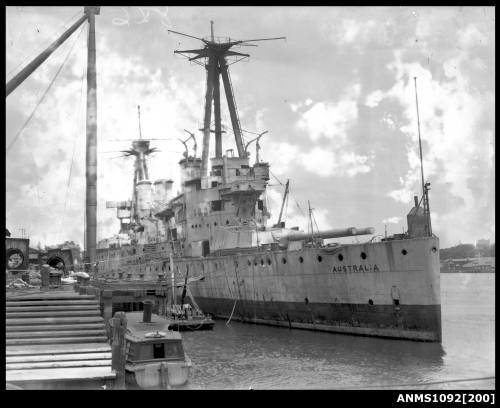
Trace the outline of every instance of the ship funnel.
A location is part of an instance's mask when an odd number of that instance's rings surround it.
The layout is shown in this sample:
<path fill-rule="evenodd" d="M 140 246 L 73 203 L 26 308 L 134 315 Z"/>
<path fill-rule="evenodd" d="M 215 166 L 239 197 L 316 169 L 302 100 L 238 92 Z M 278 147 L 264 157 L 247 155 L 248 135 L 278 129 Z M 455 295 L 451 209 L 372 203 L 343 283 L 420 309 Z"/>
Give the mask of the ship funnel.
<path fill-rule="evenodd" d="M 143 303 L 144 307 L 143 314 L 143 322 L 148 323 L 152 322 L 151 321 L 151 319 L 152 311 L 153 301 L 149 300 L 145 300 Z"/>

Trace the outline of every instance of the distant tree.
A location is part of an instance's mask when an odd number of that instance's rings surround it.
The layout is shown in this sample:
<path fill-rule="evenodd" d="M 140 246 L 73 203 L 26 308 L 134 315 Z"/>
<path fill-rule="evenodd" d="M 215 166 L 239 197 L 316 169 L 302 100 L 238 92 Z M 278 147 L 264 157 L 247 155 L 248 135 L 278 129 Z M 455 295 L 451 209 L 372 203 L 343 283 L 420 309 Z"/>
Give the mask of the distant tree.
<path fill-rule="evenodd" d="M 470 244 L 459 244 L 459 245 L 452 247 L 440 250 L 440 259 L 442 260 L 452 258 L 472 258 L 476 256 L 476 250 L 474 245 Z"/>

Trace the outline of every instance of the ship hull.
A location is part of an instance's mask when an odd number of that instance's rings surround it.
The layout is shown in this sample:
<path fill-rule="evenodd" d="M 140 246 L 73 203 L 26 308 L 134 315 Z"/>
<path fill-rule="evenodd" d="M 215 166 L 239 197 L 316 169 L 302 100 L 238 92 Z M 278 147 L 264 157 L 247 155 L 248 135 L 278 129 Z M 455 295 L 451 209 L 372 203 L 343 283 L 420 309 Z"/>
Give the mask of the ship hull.
<path fill-rule="evenodd" d="M 441 318 L 439 240 L 435 236 L 370 243 L 337 245 L 332 247 L 306 248 L 295 250 L 261 250 L 235 249 L 232 253 L 218 256 L 174 258 L 176 281 L 183 281 L 187 275 L 191 278 L 204 278 L 189 283 L 191 292 L 202 311 L 218 318 L 293 328 L 410 340 L 441 342 Z M 140 269 L 129 262 L 120 270 L 130 278 L 155 279 L 160 273 L 169 276 L 168 263 L 168 253 L 157 253 L 149 266 L 145 266 L 143 250 Z M 107 277 L 118 277 L 116 272 L 108 270 Z"/>
<path fill-rule="evenodd" d="M 441 342 L 441 312 L 438 238 L 419 238 L 413 239 L 366 244 L 352 244 L 329 248 L 308 248 L 295 251 L 271 251 L 237 255 L 205 274 L 205 280 L 191 283 L 191 290 L 200 308 L 215 317 L 294 328 L 411 340 Z"/>
<path fill-rule="evenodd" d="M 441 309 L 440 305 L 405 305 L 396 310 L 392 305 L 339 304 L 311 303 L 307 304 L 296 302 L 271 302 L 244 300 L 204 298 L 197 297 L 196 300 L 201 309 L 217 318 L 235 321 L 284 327 L 294 329 L 301 329 L 358 335 L 433 342 L 440 341 L 440 319 Z"/>

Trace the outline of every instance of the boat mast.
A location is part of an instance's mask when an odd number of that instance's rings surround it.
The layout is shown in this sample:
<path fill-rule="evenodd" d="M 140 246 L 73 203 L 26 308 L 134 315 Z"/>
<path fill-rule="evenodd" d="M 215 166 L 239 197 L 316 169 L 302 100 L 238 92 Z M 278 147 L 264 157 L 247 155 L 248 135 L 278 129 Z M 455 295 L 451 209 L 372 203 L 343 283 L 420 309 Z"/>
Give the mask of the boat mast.
<path fill-rule="evenodd" d="M 278 220 L 276 225 L 279 226 L 281 222 L 283 212 L 286 200 L 287 200 L 287 198 L 289 190 L 289 180 L 288 178 L 285 187 L 285 189 L 282 203 L 280 211 Z"/>
<path fill-rule="evenodd" d="M 423 204 L 424 214 L 427 219 L 428 232 L 427 230 L 429 236 L 432 236 L 430 213 L 428 194 L 430 183 L 425 183 L 424 180 L 423 159 L 422 152 L 421 136 L 420 129 L 418 101 L 417 86 L 416 77 L 414 77 L 415 92 L 416 100 L 417 121 L 418 127 L 419 148 L 421 167 L 421 179 L 423 199 Z"/>
<path fill-rule="evenodd" d="M 95 35 L 95 15 L 99 15 L 100 7 L 92 6 L 85 6 L 85 13 L 88 17 L 89 24 L 88 43 L 87 86 L 87 109 L 86 132 L 86 246 L 85 248 L 86 260 L 90 265 L 90 271 L 93 272 L 96 260 L 96 230 L 97 222 L 96 218 L 97 206 L 97 97 L 96 92 L 97 88 L 96 75 L 96 58 Z"/>

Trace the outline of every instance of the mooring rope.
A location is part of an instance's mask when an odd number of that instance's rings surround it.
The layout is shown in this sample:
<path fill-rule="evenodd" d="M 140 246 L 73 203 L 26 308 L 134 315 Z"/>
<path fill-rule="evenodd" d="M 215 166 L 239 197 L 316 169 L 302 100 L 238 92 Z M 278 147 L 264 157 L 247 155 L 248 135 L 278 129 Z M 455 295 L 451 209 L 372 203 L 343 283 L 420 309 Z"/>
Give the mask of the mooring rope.
<path fill-rule="evenodd" d="M 230 316 L 227 322 L 226 321 L 226 326 L 229 325 L 230 322 L 232 318 L 235 308 L 236 304 L 238 300 L 239 299 L 235 299 L 235 303 L 234 303 L 232 311 Z"/>

